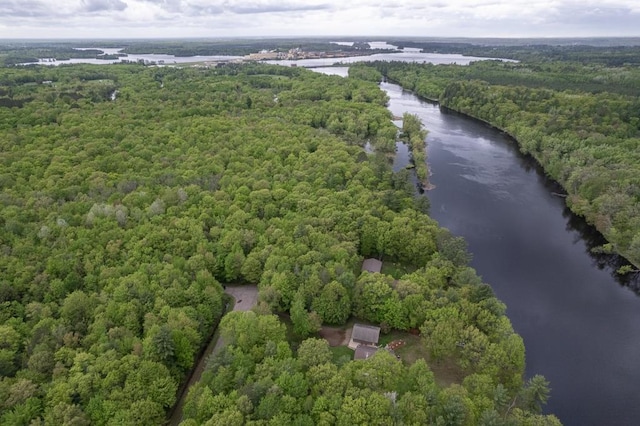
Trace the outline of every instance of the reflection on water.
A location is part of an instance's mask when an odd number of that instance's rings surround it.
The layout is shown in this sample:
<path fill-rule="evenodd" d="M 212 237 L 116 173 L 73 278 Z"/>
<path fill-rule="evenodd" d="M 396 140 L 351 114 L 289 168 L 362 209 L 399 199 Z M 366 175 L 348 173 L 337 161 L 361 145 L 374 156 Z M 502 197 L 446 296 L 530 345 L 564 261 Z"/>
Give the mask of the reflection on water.
<path fill-rule="evenodd" d="M 427 193 L 431 203 L 431 215 L 455 234 L 465 237 L 474 256 L 472 265 L 506 305 L 515 330 L 523 337 L 527 351 L 527 375 L 542 374 L 551 382 L 552 393 L 545 411 L 556 414 L 566 425 L 633 425 L 640 417 L 640 407 L 636 397 L 640 375 L 640 304 L 638 275 L 619 277 L 615 272 L 625 261 L 618 256 L 592 253 L 591 249 L 604 243 L 602 236 L 566 208 L 564 199 L 552 194 L 563 192 L 556 183 L 548 180 L 538 165 L 529 157 L 521 155 L 513 141 L 495 129 L 456 114 L 444 113 L 435 105 L 421 101 L 395 84 L 381 83 L 390 98 L 389 108 L 394 115 L 410 112 L 419 116 L 428 130 L 427 151 L 436 189 Z M 405 155 L 400 151 L 397 159 L 404 161 Z"/>
<path fill-rule="evenodd" d="M 264 61 L 264 62 L 272 64 L 289 66 L 294 65 L 302 67 L 323 67 L 341 63 L 346 64 L 361 62 L 386 61 L 394 61 L 424 63 L 443 64 L 447 64 L 456 63 L 460 65 L 466 65 L 474 61 L 494 59 L 496 58 L 487 58 L 467 56 L 456 54 L 423 53 L 408 49 L 394 53 L 386 53 L 340 58 L 325 58 L 315 59 Z"/>
<path fill-rule="evenodd" d="M 601 234 L 592 226 L 586 223 L 584 219 L 573 214 L 569 208 L 565 207 L 563 211 L 563 215 L 567 220 L 567 231 L 574 231 L 579 235 L 579 239 L 583 241 L 586 245 L 586 253 L 593 259 L 593 265 L 599 269 L 609 271 L 612 276 L 621 286 L 626 287 L 640 295 L 640 274 L 636 273 L 632 273 L 621 275 L 615 272 L 623 266 L 630 265 L 628 261 L 620 256 L 613 254 L 604 253 L 597 249 L 607 242 Z"/>

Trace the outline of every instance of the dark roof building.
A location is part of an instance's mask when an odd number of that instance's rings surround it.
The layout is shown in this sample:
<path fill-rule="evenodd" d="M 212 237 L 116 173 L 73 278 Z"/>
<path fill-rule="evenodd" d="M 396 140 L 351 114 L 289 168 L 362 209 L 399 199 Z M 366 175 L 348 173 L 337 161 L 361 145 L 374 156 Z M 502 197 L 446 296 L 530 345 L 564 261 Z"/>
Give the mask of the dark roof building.
<path fill-rule="evenodd" d="M 355 349 L 354 359 L 358 360 L 359 359 L 367 359 L 372 356 L 379 350 L 378 348 L 373 346 L 360 345 Z"/>
<path fill-rule="evenodd" d="M 374 258 L 364 259 L 362 266 L 362 271 L 367 271 L 371 273 L 381 273 L 382 263 L 380 260 Z"/>
<path fill-rule="evenodd" d="M 358 324 L 354 324 L 351 335 L 351 338 L 348 346 L 352 349 L 357 349 L 358 345 L 362 345 L 373 346 L 377 345 L 379 338 L 380 331 L 380 327 Z"/>

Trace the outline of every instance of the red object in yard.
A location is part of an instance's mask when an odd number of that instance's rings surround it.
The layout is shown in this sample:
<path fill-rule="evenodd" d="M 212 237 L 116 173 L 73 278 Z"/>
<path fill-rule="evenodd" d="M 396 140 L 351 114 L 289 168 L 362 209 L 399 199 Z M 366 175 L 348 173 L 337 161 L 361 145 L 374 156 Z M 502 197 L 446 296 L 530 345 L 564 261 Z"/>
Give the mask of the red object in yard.
<path fill-rule="evenodd" d="M 405 345 L 406 342 L 402 340 L 395 340 L 391 342 L 387 345 L 388 350 L 389 349 L 394 350 L 400 347 Z"/>

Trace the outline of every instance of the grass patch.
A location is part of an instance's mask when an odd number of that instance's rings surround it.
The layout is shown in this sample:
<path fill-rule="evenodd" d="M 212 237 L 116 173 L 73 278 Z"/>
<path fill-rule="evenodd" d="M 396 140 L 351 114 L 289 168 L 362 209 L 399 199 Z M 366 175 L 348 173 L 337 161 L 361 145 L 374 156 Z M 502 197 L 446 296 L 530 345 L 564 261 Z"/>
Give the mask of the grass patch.
<path fill-rule="evenodd" d="M 430 360 L 430 356 L 429 351 L 420 337 L 406 333 L 404 336 L 398 339 L 406 342 L 406 344 L 394 351 L 400 356 L 404 363 L 410 365 L 414 363 L 419 359 L 424 359 L 428 361 Z"/>
<path fill-rule="evenodd" d="M 460 385 L 466 375 L 453 358 L 446 358 L 439 361 L 426 361 L 434 375 L 436 383 L 441 387 L 447 387 L 455 383 Z"/>
<path fill-rule="evenodd" d="M 431 370 L 434 374 L 436 382 L 440 387 L 446 387 L 454 383 L 461 384 L 466 375 L 462 369 L 458 366 L 454 358 L 447 358 L 440 360 L 436 360 L 432 359 L 429 349 L 424 343 L 421 337 L 408 333 L 396 330 L 392 331 L 380 337 L 379 345 L 383 346 L 395 340 L 402 340 L 406 344 L 395 351 L 405 365 L 411 365 L 420 359 L 424 359 Z"/>
<path fill-rule="evenodd" d="M 397 330 L 392 330 L 388 333 L 384 334 L 381 333 L 378 345 L 383 347 L 392 341 L 397 340 L 403 340 L 409 343 L 408 338 L 417 337 L 408 333 Z"/>
<path fill-rule="evenodd" d="M 395 279 L 399 279 L 403 276 L 410 273 L 414 272 L 417 268 L 411 265 L 405 265 L 393 262 L 383 261 L 381 272 L 383 274 L 390 275 Z"/>

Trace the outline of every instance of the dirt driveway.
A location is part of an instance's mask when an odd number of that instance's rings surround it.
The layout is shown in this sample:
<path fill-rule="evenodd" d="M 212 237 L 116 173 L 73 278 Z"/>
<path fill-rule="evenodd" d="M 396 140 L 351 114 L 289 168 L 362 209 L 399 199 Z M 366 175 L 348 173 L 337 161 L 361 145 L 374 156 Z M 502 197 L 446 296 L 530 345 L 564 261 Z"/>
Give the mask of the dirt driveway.
<path fill-rule="evenodd" d="M 342 346 L 346 346 L 349 342 L 351 335 L 352 327 L 347 328 L 337 327 L 323 326 L 319 332 L 319 335 L 323 338 L 328 341 L 331 347 Z"/>
<path fill-rule="evenodd" d="M 233 286 L 226 286 L 224 292 L 231 296 L 232 296 L 235 301 L 232 311 L 247 311 L 254 307 L 257 303 L 258 293 L 258 288 L 254 285 L 235 285 Z M 212 354 L 216 354 L 224 345 L 223 339 L 219 336 L 212 351 L 207 354 L 207 357 Z"/>
<path fill-rule="evenodd" d="M 182 408 L 190 387 L 199 381 L 206 366 L 207 360 L 211 355 L 217 353 L 224 345 L 223 339 L 219 337 L 217 331 L 215 337 L 213 337 L 204 353 L 198 361 L 186 387 L 182 393 L 172 414 L 169 421 L 169 425 L 176 426 L 182 421 Z M 253 285 L 229 285 L 225 287 L 225 293 L 233 297 L 234 301 L 233 311 L 247 311 L 257 304 L 258 292 L 257 286 Z"/>
<path fill-rule="evenodd" d="M 226 286 L 225 292 L 231 296 L 235 299 L 235 305 L 233 308 L 234 311 L 247 311 L 257 304 L 258 291 L 257 286 L 253 285 L 238 285 L 236 286 Z"/>

